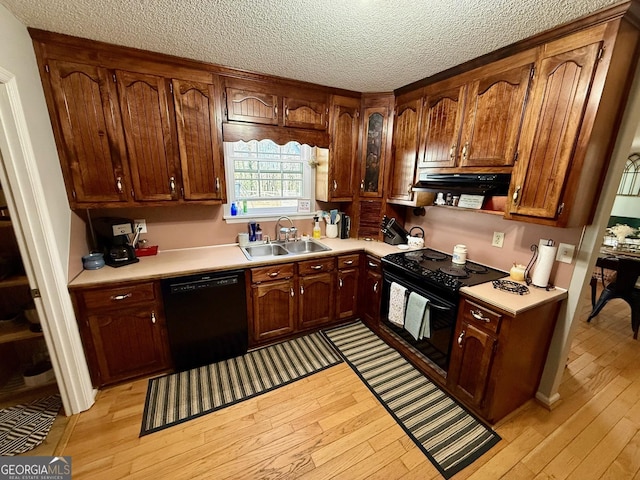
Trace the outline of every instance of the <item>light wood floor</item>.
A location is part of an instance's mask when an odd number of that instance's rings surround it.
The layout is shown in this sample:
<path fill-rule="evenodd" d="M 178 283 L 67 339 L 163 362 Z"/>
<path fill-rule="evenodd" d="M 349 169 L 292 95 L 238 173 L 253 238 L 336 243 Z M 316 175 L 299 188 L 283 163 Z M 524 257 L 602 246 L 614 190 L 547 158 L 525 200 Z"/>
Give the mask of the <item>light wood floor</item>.
<path fill-rule="evenodd" d="M 73 479 L 258 479 L 417 479 L 441 478 L 436 469 L 414 445 L 349 368 L 343 364 L 267 394 L 191 421 L 144 437 L 138 438 L 147 382 L 143 380 L 100 391 L 95 406 L 72 419 L 73 430 L 59 453 L 72 456 Z M 453 478 L 458 479 L 640 479 L 640 342 L 632 340 L 629 307 L 623 302 L 614 299 L 590 325 L 581 320 L 560 390 L 562 401 L 551 413 L 532 401 L 494 427 L 504 439 L 482 458 Z"/>

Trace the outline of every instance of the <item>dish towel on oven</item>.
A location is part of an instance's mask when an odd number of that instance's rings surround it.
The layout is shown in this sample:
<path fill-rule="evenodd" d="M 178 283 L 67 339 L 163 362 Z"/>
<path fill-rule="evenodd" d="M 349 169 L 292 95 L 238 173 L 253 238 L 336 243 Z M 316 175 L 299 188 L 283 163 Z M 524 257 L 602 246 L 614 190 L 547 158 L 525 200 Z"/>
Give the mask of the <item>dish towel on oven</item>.
<path fill-rule="evenodd" d="M 402 327 L 405 321 L 406 297 L 407 289 L 393 281 L 390 286 L 389 301 L 389 310 L 388 317 L 389 321 Z"/>
<path fill-rule="evenodd" d="M 410 292 L 409 298 L 406 309 L 405 321 L 404 328 L 413 336 L 416 341 L 422 338 L 424 321 L 425 319 L 425 311 L 427 311 L 427 306 L 428 300 L 422 296 L 414 292 Z M 428 332 L 430 337 L 430 327 Z"/>

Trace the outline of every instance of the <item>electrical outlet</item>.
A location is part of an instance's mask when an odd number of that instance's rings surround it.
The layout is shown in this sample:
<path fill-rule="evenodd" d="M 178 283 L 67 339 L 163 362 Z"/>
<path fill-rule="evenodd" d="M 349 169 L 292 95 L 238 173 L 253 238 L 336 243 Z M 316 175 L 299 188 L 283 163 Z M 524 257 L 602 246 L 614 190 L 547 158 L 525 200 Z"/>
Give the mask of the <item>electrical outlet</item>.
<path fill-rule="evenodd" d="M 134 221 L 134 225 L 136 228 L 141 227 L 140 233 L 147 233 L 146 220 L 144 219 L 135 219 Z"/>
<path fill-rule="evenodd" d="M 492 246 L 493 246 L 501 248 L 503 247 L 504 237 L 504 233 L 502 232 L 495 232 L 493 233 Z"/>
<path fill-rule="evenodd" d="M 556 260 L 561 262 L 570 264 L 572 262 L 575 250 L 575 245 L 560 243 L 557 252 L 556 256 Z"/>

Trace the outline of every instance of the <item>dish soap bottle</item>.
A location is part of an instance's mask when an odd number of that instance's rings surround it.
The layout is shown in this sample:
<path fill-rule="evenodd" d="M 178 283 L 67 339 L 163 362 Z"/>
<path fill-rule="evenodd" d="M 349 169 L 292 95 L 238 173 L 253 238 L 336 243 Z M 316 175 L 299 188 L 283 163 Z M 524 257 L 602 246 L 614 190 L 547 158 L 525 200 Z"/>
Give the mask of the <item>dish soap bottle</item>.
<path fill-rule="evenodd" d="M 315 216 L 314 216 L 314 220 L 315 224 L 313 228 L 312 237 L 315 239 L 320 239 L 321 237 L 321 232 L 319 224 L 319 217 Z"/>

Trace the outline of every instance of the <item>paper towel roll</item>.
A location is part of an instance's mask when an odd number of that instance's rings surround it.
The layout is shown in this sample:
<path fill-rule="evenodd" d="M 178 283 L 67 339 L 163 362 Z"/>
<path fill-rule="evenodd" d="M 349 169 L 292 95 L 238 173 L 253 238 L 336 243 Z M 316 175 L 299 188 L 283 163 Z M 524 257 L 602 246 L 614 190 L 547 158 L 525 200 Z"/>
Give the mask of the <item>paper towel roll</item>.
<path fill-rule="evenodd" d="M 532 276 L 532 282 L 535 286 L 542 287 L 547 287 L 551 271 L 554 263 L 557 250 L 557 246 L 540 245 L 539 248 L 538 256 Z"/>

